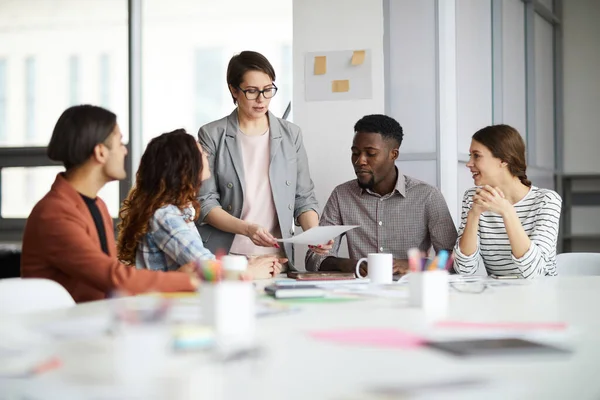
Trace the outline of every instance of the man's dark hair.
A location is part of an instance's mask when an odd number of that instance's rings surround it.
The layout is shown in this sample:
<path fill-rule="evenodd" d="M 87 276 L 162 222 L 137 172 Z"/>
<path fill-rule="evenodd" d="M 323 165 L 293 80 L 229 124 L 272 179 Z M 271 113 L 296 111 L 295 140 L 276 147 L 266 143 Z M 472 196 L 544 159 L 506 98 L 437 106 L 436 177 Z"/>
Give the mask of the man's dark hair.
<path fill-rule="evenodd" d="M 242 52 L 232 57 L 228 65 L 226 79 L 227 77 L 227 83 L 237 90 L 243 81 L 244 74 L 249 71 L 257 71 L 265 73 L 273 81 L 275 81 L 276 77 L 274 68 L 265 56 L 257 52 L 251 51 L 242 51 Z M 238 103 L 232 94 L 232 96 L 234 104 Z"/>
<path fill-rule="evenodd" d="M 355 124 L 354 129 L 355 133 L 380 133 L 384 139 L 392 141 L 393 140 L 396 148 L 399 148 L 403 139 L 403 130 L 399 123 L 394 119 L 388 116 L 379 114 L 375 114 L 371 115 L 367 115 L 362 118 Z"/>
<path fill-rule="evenodd" d="M 53 131 L 47 150 L 48 157 L 52 160 L 62 162 L 67 170 L 78 166 L 86 162 L 93 153 L 95 146 L 106 141 L 116 126 L 116 115 L 110 111 L 100 107 L 91 105 L 79 105 L 71 107 L 64 111 L 58 120 Z"/>

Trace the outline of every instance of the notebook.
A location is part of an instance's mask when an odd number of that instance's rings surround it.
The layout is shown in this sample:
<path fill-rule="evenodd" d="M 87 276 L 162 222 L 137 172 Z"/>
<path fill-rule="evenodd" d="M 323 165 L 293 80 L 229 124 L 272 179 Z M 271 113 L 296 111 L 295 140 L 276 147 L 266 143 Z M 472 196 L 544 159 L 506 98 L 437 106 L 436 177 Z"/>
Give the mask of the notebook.
<path fill-rule="evenodd" d="M 324 297 L 326 293 L 325 290 L 314 285 L 297 285 L 299 286 L 289 285 L 282 286 L 274 285 L 270 285 L 265 287 L 265 292 L 270 295 L 277 299 L 296 298 L 319 297 Z"/>

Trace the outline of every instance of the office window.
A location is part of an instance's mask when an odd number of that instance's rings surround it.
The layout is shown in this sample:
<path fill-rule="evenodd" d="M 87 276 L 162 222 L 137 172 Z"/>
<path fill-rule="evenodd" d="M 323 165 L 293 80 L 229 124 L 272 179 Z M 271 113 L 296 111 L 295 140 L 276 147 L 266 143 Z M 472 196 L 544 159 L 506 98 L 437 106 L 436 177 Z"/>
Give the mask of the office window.
<path fill-rule="evenodd" d="M 76 55 L 72 55 L 69 59 L 69 104 L 70 106 L 79 104 L 80 100 L 80 58 Z"/>
<path fill-rule="evenodd" d="M 223 65 L 222 53 L 222 49 L 216 48 L 204 48 L 195 50 L 195 119 L 197 128 L 205 124 L 221 117 L 224 111 L 224 99 L 230 99 L 227 91 L 226 76 L 225 69 L 227 65 Z M 194 130 L 189 133 L 195 133 Z"/>
<path fill-rule="evenodd" d="M 7 81 L 6 77 L 7 73 L 6 60 L 4 59 L 0 59 L 0 145 L 4 145 L 7 140 L 7 110 L 6 112 L 7 104 Z"/>
<path fill-rule="evenodd" d="M 56 174 L 65 168 L 57 166 L 50 166 L 48 167 L 13 167 L 1 169 L 2 195 L 1 214 L 2 218 L 26 218 L 35 204 L 48 192 L 55 178 Z"/>
<path fill-rule="evenodd" d="M 110 108 L 110 89 L 111 85 L 110 78 L 110 59 L 108 54 L 105 53 L 100 55 L 99 62 L 99 104 L 103 107 Z"/>
<path fill-rule="evenodd" d="M 127 0 L 82 1 L 62 0 L 20 0 L 16 1 L 1 1 L 0 36 L 0 160 L 11 162 L 11 167 L 0 169 L 2 218 L 23 218 L 30 214 L 31 208 L 49 188 L 60 167 L 18 167 L 20 159 L 11 152 L 3 152 L 3 147 L 46 147 L 57 119 L 68 106 L 75 104 L 102 104 L 117 114 L 126 141 L 128 134 L 128 69 Z M 119 182 L 111 182 L 99 194 L 105 200 L 112 215 L 116 217 L 119 206 Z M 28 159 L 23 161 L 23 165 L 32 165 Z"/>
<path fill-rule="evenodd" d="M 35 112 L 36 110 L 36 62 L 34 57 L 28 57 L 25 61 L 25 99 L 26 103 L 25 108 L 25 116 L 26 120 L 25 125 L 25 140 L 26 144 L 30 144 L 35 140 L 36 118 Z"/>
<path fill-rule="evenodd" d="M 97 104 L 110 93 L 111 100 L 110 109 L 117 114 L 121 126 L 126 128 L 128 124 L 128 69 L 127 0 L 83 1 L 60 0 L 21 0 L 17 1 L 1 1 L 0 36 L 0 59 L 6 59 L 6 77 L 5 108 L 8 115 L 7 138 L 3 145 L 18 147 L 28 146 L 47 147 L 54 125 L 61 113 L 72 104 Z M 104 92 L 99 91 L 101 78 L 110 83 L 102 85 Z M 127 129 L 123 129 L 124 136 L 128 134 Z"/>
<path fill-rule="evenodd" d="M 228 62 L 233 55 L 245 50 L 259 51 L 272 63 L 276 73 L 278 86 L 287 79 L 292 79 L 291 51 L 288 55 L 290 62 L 282 62 L 282 47 L 291 46 L 293 33 L 292 0 L 262 0 L 258 3 L 241 0 L 218 2 L 203 0 L 192 1 L 188 0 L 144 0 L 142 10 L 142 62 L 143 66 L 141 90 L 143 99 L 142 106 L 143 148 L 152 137 L 182 127 L 195 136 L 200 125 L 229 115 L 235 107 L 229 94 L 225 77 Z M 280 91 L 272 100 L 270 109 L 276 116 L 281 116 L 291 97 Z M 273 34 L 255 34 L 265 28 Z"/>
<path fill-rule="evenodd" d="M 276 116 L 281 117 L 292 100 L 293 96 L 293 77 L 291 73 L 289 74 L 283 74 L 279 76 L 277 80 L 278 92 L 276 97 L 280 101 L 282 112 Z M 292 71 L 293 54 L 292 53 L 292 45 L 287 45 L 282 46 L 280 60 L 283 71 Z M 293 121 L 293 107 L 287 118 L 288 121 Z"/>

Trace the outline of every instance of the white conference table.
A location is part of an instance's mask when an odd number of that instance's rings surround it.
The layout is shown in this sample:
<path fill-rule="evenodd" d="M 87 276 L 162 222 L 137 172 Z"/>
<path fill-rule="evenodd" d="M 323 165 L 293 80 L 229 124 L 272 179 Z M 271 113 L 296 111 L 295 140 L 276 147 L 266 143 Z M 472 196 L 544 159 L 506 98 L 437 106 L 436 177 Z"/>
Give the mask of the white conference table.
<path fill-rule="evenodd" d="M 298 312 L 259 318 L 257 324 L 259 341 L 264 351 L 261 356 L 227 363 L 218 362 L 208 353 L 175 354 L 169 357 L 164 378 L 145 383 L 154 396 L 142 395 L 138 398 L 201 399 L 388 399 L 393 398 L 488 399 L 600 399 L 600 380 L 596 368 L 600 367 L 600 312 L 596 309 L 600 301 L 600 277 L 555 277 L 529 281 L 522 285 L 491 287 L 479 294 L 463 293 L 451 290 L 447 320 L 481 322 L 566 322 L 569 329 L 560 333 L 535 332 L 533 338 L 573 350 L 572 354 L 564 356 L 535 355 L 476 358 L 457 358 L 426 347 L 410 349 L 358 346 L 316 340 L 308 335 L 310 331 L 350 328 L 393 328 L 435 339 L 456 336 L 450 329 L 434 329 L 429 318 L 419 309 L 408 307 L 406 299 L 372 298 L 354 301 L 300 304 Z M 29 379 L 0 381 L 0 398 L 21 399 L 102 399 L 137 398 L 114 383 L 110 354 L 112 337 L 93 337 L 88 339 L 59 341 L 49 344 L 63 360 L 63 367 Z M 109 312 L 113 299 L 78 305 L 70 309 L 4 319 L 2 328 L 18 324 L 33 327 L 45 322 L 94 316 Z M 405 393 L 398 391 L 395 396 L 383 397 L 372 391 L 386 387 L 402 389 L 418 388 Z M 442 382 L 450 383 L 473 380 L 471 385 L 432 389 L 427 386 Z M 483 334 L 472 331 L 475 336 Z"/>

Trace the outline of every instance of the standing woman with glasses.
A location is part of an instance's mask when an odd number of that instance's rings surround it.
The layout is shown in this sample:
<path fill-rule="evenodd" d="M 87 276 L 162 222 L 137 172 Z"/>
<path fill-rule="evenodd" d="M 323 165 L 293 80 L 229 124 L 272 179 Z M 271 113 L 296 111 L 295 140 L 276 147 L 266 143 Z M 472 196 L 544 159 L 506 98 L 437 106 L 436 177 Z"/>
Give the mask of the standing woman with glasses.
<path fill-rule="evenodd" d="M 307 230 L 318 225 L 317 202 L 314 192 L 301 132 L 298 126 L 276 117 L 268 110 L 270 101 L 277 92 L 274 69 L 268 60 L 261 54 L 251 51 L 244 51 L 230 59 L 227 71 L 227 84 L 236 108 L 229 116 L 202 126 L 198 134 L 199 141 L 207 155 L 212 177 L 204 182 L 199 191 L 201 207 L 198 229 L 206 247 L 216 254 L 227 252 L 253 257 L 268 254 L 279 254 L 288 258 L 292 269 L 294 256 L 291 244 L 287 243 L 279 245 L 275 238 L 289 238 L 293 233 L 295 223 Z M 331 247 L 332 241 L 316 247 L 312 250 L 324 255 Z"/>

